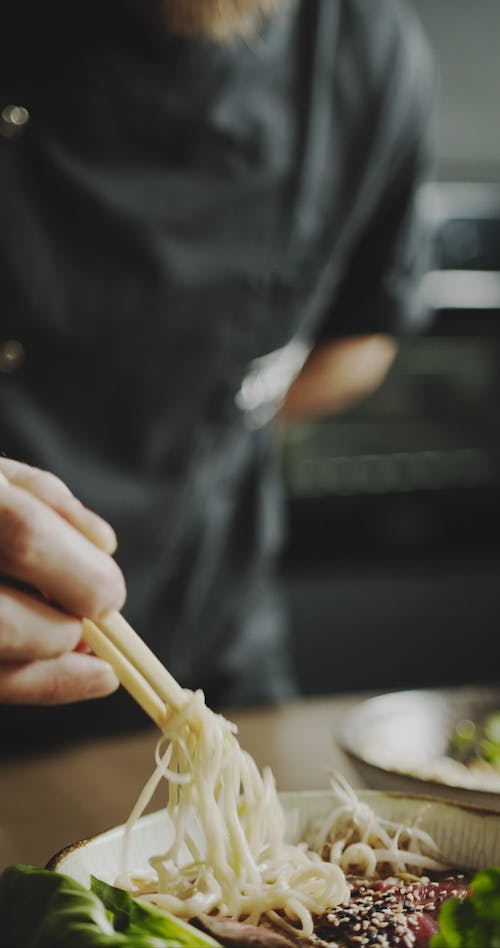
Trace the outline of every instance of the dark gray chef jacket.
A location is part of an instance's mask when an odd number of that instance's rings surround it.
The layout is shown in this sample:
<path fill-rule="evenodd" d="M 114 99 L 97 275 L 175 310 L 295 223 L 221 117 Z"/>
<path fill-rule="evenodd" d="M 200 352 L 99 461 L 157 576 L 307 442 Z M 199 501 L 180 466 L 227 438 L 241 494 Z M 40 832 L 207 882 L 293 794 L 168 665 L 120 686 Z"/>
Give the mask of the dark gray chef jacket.
<path fill-rule="evenodd" d="M 0 450 L 6 455 L 56 472 L 85 503 L 109 520 L 119 535 L 118 559 L 130 588 L 125 614 L 185 687 L 201 687 L 215 706 L 284 699 L 293 692 L 282 612 L 273 584 L 274 561 L 281 542 L 282 516 L 270 421 L 284 389 L 314 342 L 353 334 L 412 331 L 424 318 L 419 286 L 426 241 L 415 198 L 424 163 L 431 84 L 430 59 L 414 18 L 403 0 L 302 0 L 266 24 L 254 40 L 224 45 L 167 35 L 147 14 L 151 2 L 129 6 L 126 0 L 19 0 L 3 6 L 0 45 L 0 289 Z M 135 719 L 132 701 L 117 697 L 57 711 L 3 710 L 2 734 L 43 721 L 57 733 L 125 725 Z"/>

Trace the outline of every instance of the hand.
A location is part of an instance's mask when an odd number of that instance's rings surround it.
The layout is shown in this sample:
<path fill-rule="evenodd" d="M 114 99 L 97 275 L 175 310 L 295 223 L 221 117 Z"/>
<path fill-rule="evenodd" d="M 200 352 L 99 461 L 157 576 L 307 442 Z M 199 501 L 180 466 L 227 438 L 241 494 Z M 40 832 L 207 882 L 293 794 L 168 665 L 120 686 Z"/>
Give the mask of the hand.
<path fill-rule="evenodd" d="M 52 474 L 0 457 L 0 702 L 18 704 L 59 704 L 107 695 L 118 687 L 118 681 L 110 666 L 87 652 L 81 644 L 81 617 L 95 618 L 113 609 L 121 609 L 126 594 L 123 576 L 111 556 L 117 547 L 113 529 L 98 516 L 84 507 L 71 493 L 65 484 Z"/>

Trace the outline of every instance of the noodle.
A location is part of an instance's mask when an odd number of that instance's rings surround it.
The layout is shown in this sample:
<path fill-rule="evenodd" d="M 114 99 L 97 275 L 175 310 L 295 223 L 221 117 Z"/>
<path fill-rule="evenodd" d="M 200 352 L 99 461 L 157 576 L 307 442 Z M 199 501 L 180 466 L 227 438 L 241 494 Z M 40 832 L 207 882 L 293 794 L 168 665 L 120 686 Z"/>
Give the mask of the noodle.
<path fill-rule="evenodd" d="M 305 936 L 313 933 L 312 916 L 349 898 L 350 890 L 341 867 L 322 859 L 303 844 L 292 845 L 285 842 L 285 819 L 271 771 L 266 768 L 261 776 L 252 757 L 238 746 L 235 726 L 206 707 L 202 691 L 190 694 L 188 705 L 171 717 L 157 748 L 157 767 L 141 794 L 127 822 L 119 885 L 137 891 L 154 884 L 156 893 L 144 897 L 174 914 L 187 919 L 212 911 L 257 923 L 263 914 L 277 911 L 298 924 Z M 144 878 L 135 877 L 127 872 L 130 833 L 134 824 L 147 805 L 163 776 L 169 780 L 169 797 L 167 809 L 173 828 L 173 837 L 165 852 L 149 859 L 154 875 Z"/>
<path fill-rule="evenodd" d="M 156 749 L 156 768 L 140 795 L 126 824 L 121 869 L 116 884 L 184 919 L 215 913 L 256 924 L 264 917 L 309 937 L 314 932 L 313 918 L 349 899 L 350 887 L 344 874 L 355 864 L 372 870 L 379 861 L 401 872 L 409 866 L 429 868 L 442 867 L 435 859 L 422 855 L 421 846 L 430 849 L 433 843 L 421 830 L 400 827 L 377 818 L 368 806 L 360 802 L 347 784 L 336 782 L 334 787 L 342 802 L 320 826 L 312 829 L 311 848 L 304 842 L 293 845 L 286 841 L 285 817 L 269 767 L 260 774 L 252 757 L 240 747 L 236 737 L 236 726 L 206 707 L 202 691 L 189 692 L 186 707 L 171 716 Z M 165 851 L 150 858 L 151 873 L 133 874 L 128 869 L 131 831 L 163 777 L 169 781 L 168 813 L 173 835 Z"/>

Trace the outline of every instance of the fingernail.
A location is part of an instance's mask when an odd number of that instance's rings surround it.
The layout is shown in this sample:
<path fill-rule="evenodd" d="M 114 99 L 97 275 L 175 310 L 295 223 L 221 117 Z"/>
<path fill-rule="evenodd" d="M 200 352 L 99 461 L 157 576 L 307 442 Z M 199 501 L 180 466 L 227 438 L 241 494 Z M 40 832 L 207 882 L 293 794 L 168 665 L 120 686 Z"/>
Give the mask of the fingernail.
<path fill-rule="evenodd" d="M 88 685 L 85 693 L 87 697 L 103 697 L 115 691 L 119 686 L 119 681 L 112 667 L 107 663 L 99 659 L 94 659 L 92 675 L 88 680 Z"/>
<path fill-rule="evenodd" d="M 124 577 L 120 569 L 114 560 L 109 560 L 110 574 L 106 591 L 108 597 L 108 601 L 105 607 L 102 611 L 102 615 L 110 611 L 115 610 L 119 611 L 125 603 L 127 591 Z"/>
<path fill-rule="evenodd" d="M 117 545 L 117 538 L 115 532 L 109 523 L 93 512 L 83 508 L 85 512 L 85 519 L 84 530 L 91 541 L 106 553 L 111 555 L 116 551 Z"/>
<path fill-rule="evenodd" d="M 112 527 L 104 520 L 99 520 L 99 529 L 101 545 L 104 550 L 111 555 L 114 554 L 117 548 L 117 539 L 116 534 Z"/>

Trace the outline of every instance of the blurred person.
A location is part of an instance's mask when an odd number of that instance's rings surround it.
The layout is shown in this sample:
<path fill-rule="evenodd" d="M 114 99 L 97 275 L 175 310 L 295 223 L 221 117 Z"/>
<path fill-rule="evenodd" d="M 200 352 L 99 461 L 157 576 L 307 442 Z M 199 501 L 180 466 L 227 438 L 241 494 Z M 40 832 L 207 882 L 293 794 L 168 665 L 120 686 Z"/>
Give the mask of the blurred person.
<path fill-rule="evenodd" d="M 432 73 L 426 47 L 410 8 L 401 0 L 86 0 L 78 3 L 25 0 L 4 10 L 0 65 L 0 184 L 2 188 L 0 394 L 0 468 L 10 483 L 0 483 L 0 723 L 5 740 L 131 728 L 144 717 L 121 691 L 102 702 L 73 703 L 113 693 L 118 685 L 111 668 L 81 647 L 81 617 L 119 608 L 185 688 L 202 688 L 213 707 L 286 700 L 294 694 L 284 613 L 274 578 L 283 532 L 282 498 L 274 436 L 277 424 L 338 411 L 374 390 L 392 364 L 398 334 L 417 330 L 427 318 L 418 289 L 429 242 L 418 212 L 418 188 L 425 170 Z"/>

